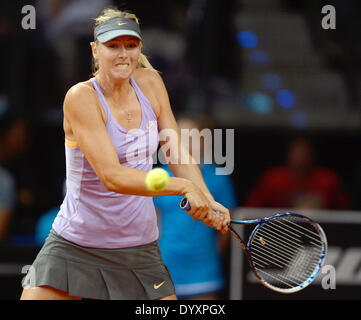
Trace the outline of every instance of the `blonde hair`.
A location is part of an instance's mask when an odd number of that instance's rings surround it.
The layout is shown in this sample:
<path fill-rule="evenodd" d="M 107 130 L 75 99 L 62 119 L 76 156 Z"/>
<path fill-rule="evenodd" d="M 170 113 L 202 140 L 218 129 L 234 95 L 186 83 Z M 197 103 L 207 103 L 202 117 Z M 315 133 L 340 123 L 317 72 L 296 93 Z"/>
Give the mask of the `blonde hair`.
<path fill-rule="evenodd" d="M 100 13 L 100 14 L 95 20 L 94 29 L 102 23 L 111 19 L 116 18 L 126 18 L 134 20 L 137 24 L 139 24 L 139 20 L 136 16 L 136 15 L 128 11 L 121 11 L 114 7 L 109 7 L 105 9 Z M 146 56 L 142 53 L 141 52 L 138 61 L 137 68 L 145 68 L 149 69 L 154 70 L 156 71 L 150 63 Z M 99 72 L 99 65 L 97 61 L 96 61 L 93 56 L 92 63 L 93 75 L 96 76 Z"/>

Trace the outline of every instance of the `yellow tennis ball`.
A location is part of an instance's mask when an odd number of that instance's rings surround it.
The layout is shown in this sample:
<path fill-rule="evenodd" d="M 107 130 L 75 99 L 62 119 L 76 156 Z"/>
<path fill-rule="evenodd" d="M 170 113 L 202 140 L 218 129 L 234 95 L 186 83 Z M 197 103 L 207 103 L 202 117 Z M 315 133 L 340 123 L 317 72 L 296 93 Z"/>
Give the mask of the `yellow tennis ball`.
<path fill-rule="evenodd" d="M 168 185 L 169 181 L 169 176 L 166 170 L 159 168 L 155 168 L 153 169 L 147 173 L 145 181 L 147 188 L 153 191 L 159 191 L 163 189 Z"/>

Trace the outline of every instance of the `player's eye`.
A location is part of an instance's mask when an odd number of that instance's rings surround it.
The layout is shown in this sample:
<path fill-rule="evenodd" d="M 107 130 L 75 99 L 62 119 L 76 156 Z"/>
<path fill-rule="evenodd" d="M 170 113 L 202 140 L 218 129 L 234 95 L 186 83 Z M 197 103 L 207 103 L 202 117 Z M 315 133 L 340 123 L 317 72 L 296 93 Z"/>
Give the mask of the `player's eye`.
<path fill-rule="evenodd" d="M 138 45 L 138 43 L 134 42 L 129 42 L 131 43 L 127 43 L 126 46 L 127 49 L 135 49 Z"/>
<path fill-rule="evenodd" d="M 112 42 L 113 43 L 109 43 L 108 42 L 107 47 L 112 48 L 117 48 L 118 46 L 116 43 Z"/>

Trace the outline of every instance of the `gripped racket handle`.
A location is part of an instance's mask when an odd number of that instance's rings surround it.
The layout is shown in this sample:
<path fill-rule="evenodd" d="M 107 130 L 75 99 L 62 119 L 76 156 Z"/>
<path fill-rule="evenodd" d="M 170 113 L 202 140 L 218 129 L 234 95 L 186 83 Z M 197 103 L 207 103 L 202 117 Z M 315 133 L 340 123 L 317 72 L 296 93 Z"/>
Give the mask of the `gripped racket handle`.
<path fill-rule="evenodd" d="M 181 201 L 180 204 L 180 208 L 186 211 L 190 211 L 191 209 L 190 203 L 188 202 L 187 198 L 184 197 Z"/>
<path fill-rule="evenodd" d="M 190 211 L 191 210 L 191 206 L 187 199 L 187 198 L 184 197 L 181 201 L 180 204 L 180 208 L 186 211 Z M 219 211 L 217 211 L 213 210 L 214 214 L 218 215 L 220 214 Z"/>
<path fill-rule="evenodd" d="M 180 204 L 180 208 L 186 211 L 187 211 L 191 210 L 191 206 L 187 199 L 187 198 L 184 197 L 181 201 Z M 240 240 L 242 244 L 244 244 L 243 242 L 235 231 L 231 226 L 229 223 L 228 227 L 232 233 L 236 236 L 236 238 Z M 215 210 L 214 212 L 217 214 L 217 213 Z M 232 223 L 232 220 L 231 221 Z"/>

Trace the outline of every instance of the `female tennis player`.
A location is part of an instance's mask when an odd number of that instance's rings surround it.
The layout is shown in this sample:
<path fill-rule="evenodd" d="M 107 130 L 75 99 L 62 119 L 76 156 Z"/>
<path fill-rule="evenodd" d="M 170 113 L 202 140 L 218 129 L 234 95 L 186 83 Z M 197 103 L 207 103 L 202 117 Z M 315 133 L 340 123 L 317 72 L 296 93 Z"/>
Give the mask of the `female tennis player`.
<path fill-rule="evenodd" d="M 64 102 L 64 122 L 67 178 L 67 193 L 47 239 L 24 280 L 21 299 L 43 300 L 48 299 L 176 299 L 174 284 L 159 252 L 157 219 L 152 196 L 164 196 L 171 195 L 186 196 L 193 209 L 188 213 L 196 220 L 200 219 L 206 224 L 225 233 L 230 220 L 228 210 L 215 201 L 207 188 L 197 164 L 180 164 L 179 157 L 173 156 L 169 167 L 174 175 L 165 189 L 155 192 L 148 190 L 145 184 L 146 173 L 152 168 L 152 155 L 157 149 L 160 131 L 167 129 L 174 131 L 179 139 L 168 144 L 172 155 L 188 152 L 181 144 L 179 131 L 171 109 L 166 89 L 161 78 L 141 52 L 142 40 L 137 16 L 111 8 L 104 10 L 96 20 L 94 30 L 94 41 L 91 45 L 95 66 L 94 78 L 77 84 L 67 92 Z M 213 215 L 212 209 L 218 210 L 222 215 Z"/>

